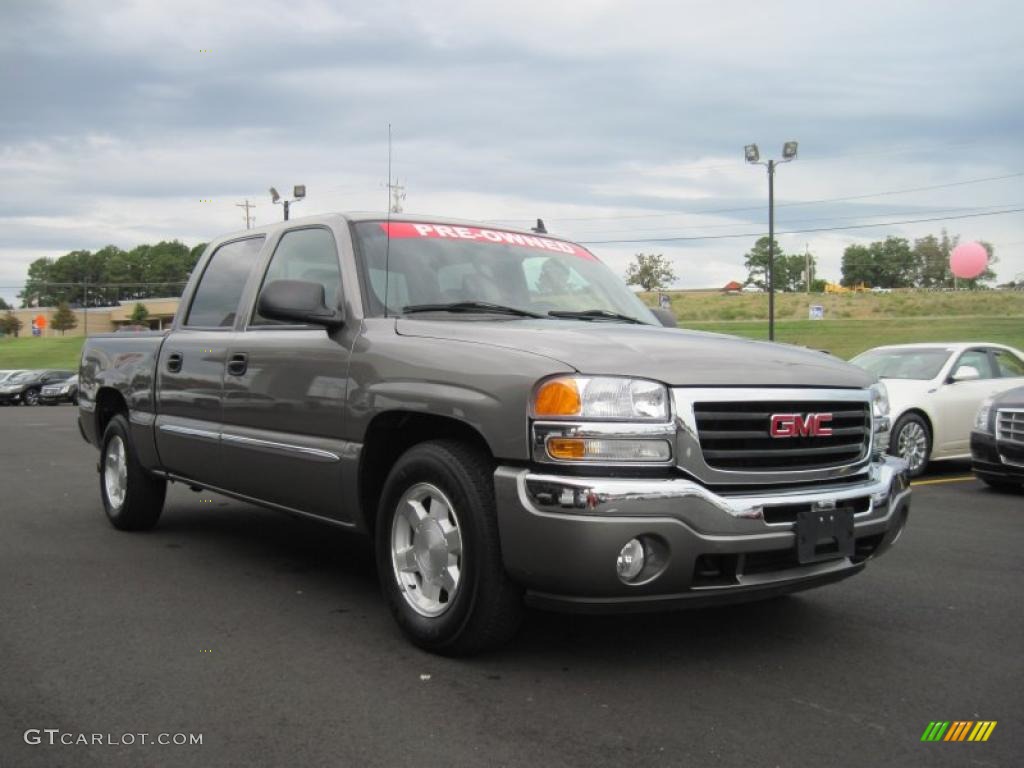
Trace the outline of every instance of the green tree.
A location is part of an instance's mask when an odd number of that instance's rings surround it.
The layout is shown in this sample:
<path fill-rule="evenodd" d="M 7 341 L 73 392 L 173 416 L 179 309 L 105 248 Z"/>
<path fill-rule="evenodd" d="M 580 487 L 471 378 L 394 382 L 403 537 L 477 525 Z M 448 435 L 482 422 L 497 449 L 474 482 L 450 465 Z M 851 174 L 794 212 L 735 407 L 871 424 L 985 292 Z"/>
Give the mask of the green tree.
<path fill-rule="evenodd" d="M 805 289 L 806 254 L 785 254 L 776 241 L 773 254 L 774 284 L 776 291 L 790 292 Z M 752 284 L 762 290 L 767 290 L 768 256 L 769 238 L 765 236 L 758 239 L 745 256 L 744 265 L 748 272 L 746 284 Z M 813 255 L 810 260 L 812 273 L 817 263 Z"/>
<path fill-rule="evenodd" d="M 0 310 L 7 310 L 11 309 L 11 307 L 1 296 L 0 298 Z"/>
<path fill-rule="evenodd" d="M 645 291 L 652 291 L 667 288 L 677 279 L 671 260 L 660 254 L 646 254 L 640 253 L 635 255 L 635 261 L 629 265 L 625 277 L 628 285 L 638 285 Z"/>
<path fill-rule="evenodd" d="M 842 262 L 842 273 L 841 284 L 849 287 L 863 284 L 869 287 L 894 288 L 913 287 L 920 278 L 920 261 L 906 239 L 891 236 L 882 241 L 875 241 L 866 246 L 862 245 L 850 245 L 844 251 Z"/>
<path fill-rule="evenodd" d="M 58 305 L 57 310 L 51 319 L 50 324 L 53 329 L 60 331 L 63 336 L 67 330 L 74 329 L 77 325 L 77 320 L 67 303 L 62 301 Z"/>
<path fill-rule="evenodd" d="M 18 337 L 20 331 L 23 326 L 23 322 L 9 310 L 8 310 L 4 316 L 0 318 L 0 331 L 7 335 Z"/>
<path fill-rule="evenodd" d="M 941 234 L 941 238 L 931 235 L 915 240 L 913 249 L 918 268 L 918 275 L 916 281 L 917 287 L 933 289 L 947 286 L 952 284 L 952 276 L 949 269 L 949 258 L 956 241 L 948 236 L 944 229 Z"/>
<path fill-rule="evenodd" d="M 130 323 L 136 325 L 145 325 L 147 322 L 150 314 L 148 309 L 144 303 L 136 303 L 130 316 Z"/>
<path fill-rule="evenodd" d="M 94 253 L 86 250 L 71 251 L 56 259 L 45 257 L 34 261 L 29 265 L 27 282 L 19 295 L 23 306 L 52 306 L 64 301 L 90 306 L 110 305 L 120 300 L 137 300 L 159 296 L 178 296 L 206 245 L 200 244 L 191 248 L 175 240 L 137 246 L 128 252 L 110 244 Z M 111 288 L 110 283 L 120 284 Z"/>

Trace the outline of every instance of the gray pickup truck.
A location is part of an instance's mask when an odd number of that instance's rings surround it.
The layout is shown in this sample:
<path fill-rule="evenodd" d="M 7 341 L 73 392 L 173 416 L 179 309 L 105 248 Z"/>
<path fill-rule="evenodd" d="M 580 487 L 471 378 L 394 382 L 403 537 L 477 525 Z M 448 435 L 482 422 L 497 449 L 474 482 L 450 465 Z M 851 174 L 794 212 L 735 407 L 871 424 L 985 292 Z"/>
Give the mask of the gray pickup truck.
<path fill-rule="evenodd" d="M 294 220 L 215 239 L 199 259 L 170 332 L 91 336 L 81 357 L 79 426 L 85 439 L 99 449 L 100 496 L 111 524 L 122 530 L 149 530 L 161 515 L 167 482 L 178 482 L 367 534 L 373 538 L 382 590 L 400 626 L 417 645 L 442 654 L 465 654 L 496 646 L 513 634 L 524 604 L 579 611 L 666 609 L 764 598 L 834 582 L 859 572 L 898 538 L 908 517 L 910 491 L 903 461 L 884 456 L 889 424 L 885 391 L 868 373 L 819 352 L 667 327 L 588 249 L 555 237 L 435 219 L 334 214 Z"/>

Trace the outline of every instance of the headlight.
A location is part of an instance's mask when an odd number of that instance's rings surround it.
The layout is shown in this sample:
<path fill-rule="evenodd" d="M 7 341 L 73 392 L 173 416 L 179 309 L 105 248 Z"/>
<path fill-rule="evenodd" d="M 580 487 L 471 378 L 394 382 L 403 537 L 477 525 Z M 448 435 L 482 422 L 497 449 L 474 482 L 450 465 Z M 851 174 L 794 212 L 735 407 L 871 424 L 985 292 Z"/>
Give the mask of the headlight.
<path fill-rule="evenodd" d="M 533 417 L 546 419 L 576 418 L 600 420 L 667 421 L 669 417 L 668 392 L 664 385 L 648 380 L 611 377 L 592 377 L 562 376 L 543 382 L 535 393 L 531 409 Z"/>
<path fill-rule="evenodd" d="M 883 454 L 887 451 L 889 446 L 891 422 L 889 417 L 890 407 L 887 389 L 881 381 L 870 387 L 871 397 L 872 427 L 873 435 L 873 457 L 877 460 L 881 459 Z"/>
<path fill-rule="evenodd" d="M 888 417 L 890 412 L 890 405 L 886 386 L 882 382 L 878 382 L 871 387 L 872 410 L 872 414 L 874 418 Z"/>
<path fill-rule="evenodd" d="M 993 402 L 993 398 L 986 398 L 981 404 L 976 414 L 974 422 L 974 429 L 981 432 L 987 433 L 991 433 L 990 418 Z"/>

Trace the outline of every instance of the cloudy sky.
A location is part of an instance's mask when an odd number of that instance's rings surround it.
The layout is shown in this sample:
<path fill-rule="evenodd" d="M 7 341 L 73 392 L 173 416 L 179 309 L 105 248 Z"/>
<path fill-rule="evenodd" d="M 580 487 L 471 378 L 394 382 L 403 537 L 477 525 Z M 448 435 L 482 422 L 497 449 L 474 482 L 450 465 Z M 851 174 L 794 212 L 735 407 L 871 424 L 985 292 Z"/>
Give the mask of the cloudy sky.
<path fill-rule="evenodd" d="M 782 248 L 818 254 L 821 276 L 837 279 L 843 247 L 893 234 L 913 238 L 941 230 L 995 243 L 1002 281 L 1024 274 L 1024 212 L 978 215 L 1024 207 L 1024 48 L 1020 44 L 1024 7 L 1018 2 L 800 2 L 520 0 L 516 3 L 446 2 L 197 1 L 65 2 L 6 0 L 0 5 L 0 295 L 12 300 L 32 259 L 111 243 L 125 248 L 170 237 L 192 244 L 245 225 L 238 201 L 254 200 L 257 224 L 280 218 L 265 189 L 306 183 L 310 197 L 295 209 L 297 215 L 338 210 L 383 210 L 387 202 L 387 123 L 394 125 L 393 174 L 408 188 L 405 209 L 526 226 L 540 215 L 554 233 L 585 242 L 619 272 L 636 251 L 663 252 L 675 261 L 681 287 L 717 286 L 743 277 L 742 256 L 767 225 L 765 169 L 743 164 L 742 145 L 756 140 L 765 155 L 777 156 L 785 139 L 800 140 L 800 158 L 776 173 L 777 230 L 832 230 L 780 235 Z M 945 220 L 862 228 L 866 224 L 951 217 Z"/>

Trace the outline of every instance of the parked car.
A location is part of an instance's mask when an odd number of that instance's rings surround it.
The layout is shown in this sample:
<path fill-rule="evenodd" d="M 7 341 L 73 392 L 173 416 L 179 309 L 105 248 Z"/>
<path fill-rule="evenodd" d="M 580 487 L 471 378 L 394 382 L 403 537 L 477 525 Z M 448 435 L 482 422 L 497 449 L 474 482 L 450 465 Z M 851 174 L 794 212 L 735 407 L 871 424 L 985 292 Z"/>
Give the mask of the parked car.
<path fill-rule="evenodd" d="M 972 466 L 976 475 L 991 487 L 1001 490 L 1019 490 L 1024 488 L 1024 385 L 985 400 L 978 410 L 971 436 Z"/>
<path fill-rule="evenodd" d="M 488 228 L 472 222 L 333 214 L 278 223 L 214 239 L 198 261 L 170 333 L 91 335 L 82 349 L 79 424 L 83 436 L 99 450 L 101 503 L 112 526 L 126 530 L 151 529 L 161 516 L 168 480 L 208 489 L 373 536 L 382 591 L 399 625 L 416 644 L 438 653 L 464 654 L 500 644 L 513 633 L 524 601 L 574 611 L 631 611 L 750 600 L 818 586 L 856 574 L 897 540 L 908 516 L 910 492 L 904 462 L 878 451 L 889 425 L 882 388 L 866 371 L 815 351 L 663 326 L 613 272 L 582 246 L 552 237 Z"/>
<path fill-rule="evenodd" d="M 48 384 L 64 381 L 74 375 L 74 371 L 58 370 L 36 370 L 34 371 L 25 371 L 14 376 L 0 384 L 0 403 L 11 404 L 38 405 L 41 389 Z"/>
<path fill-rule="evenodd" d="M 78 404 L 78 375 L 76 374 L 65 380 L 48 384 L 41 389 L 39 399 L 40 404 L 49 405 L 55 405 L 66 402 L 74 404 Z"/>
<path fill-rule="evenodd" d="M 893 345 L 870 349 L 850 361 L 877 376 L 886 384 L 893 422 L 889 452 L 907 460 L 912 477 L 921 474 L 931 460 L 970 457 L 970 433 L 978 407 L 988 397 L 1024 384 L 1024 352 L 1001 344 L 979 342 Z"/>
<path fill-rule="evenodd" d="M 0 384 L 18 374 L 26 372 L 25 370 L 16 369 L 12 370 L 0 370 Z"/>

